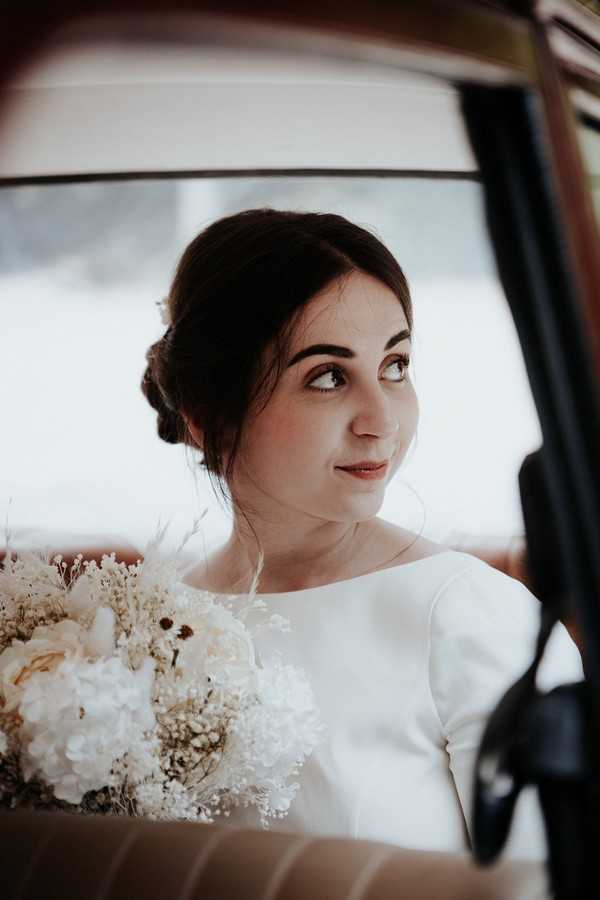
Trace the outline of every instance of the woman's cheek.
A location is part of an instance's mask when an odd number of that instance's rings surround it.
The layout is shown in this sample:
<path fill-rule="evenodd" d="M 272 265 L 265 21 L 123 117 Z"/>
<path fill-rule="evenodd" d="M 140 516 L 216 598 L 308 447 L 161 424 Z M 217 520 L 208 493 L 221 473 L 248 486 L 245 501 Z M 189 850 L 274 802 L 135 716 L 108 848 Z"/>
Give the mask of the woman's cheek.
<path fill-rule="evenodd" d="M 286 413 L 285 408 L 271 409 L 269 416 L 264 414 L 256 420 L 251 432 L 252 453 L 267 457 L 279 456 L 284 449 L 295 446 L 296 436 L 300 430 L 294 417 Z"/>
<path fill-rule="evenodd" d="M 311 428 L 309 422 L 300 421 L 295 417 L 284 417 L 278 425 L 276 433 L 280 449 L 292 458 L 304 458 L 305 454 L 310 451 L 315 455 L 315 441 L 318 437 Z"/>
<path fill-rule="evenodd" d="M 314 460 L 326 450 L 331 432 L 331 421 L 328 428 L 326 417 L 319 418 L 314 411 L 307 411 L 307 415 L 302 415 L 303 410 L 295 410 L 293 416 L 282 409 L 273 426 L 272 440 L 277 442 L 279 453 L 284 453 L 288 459 L 296 459 L 305 460 L 310 457 Z"/>

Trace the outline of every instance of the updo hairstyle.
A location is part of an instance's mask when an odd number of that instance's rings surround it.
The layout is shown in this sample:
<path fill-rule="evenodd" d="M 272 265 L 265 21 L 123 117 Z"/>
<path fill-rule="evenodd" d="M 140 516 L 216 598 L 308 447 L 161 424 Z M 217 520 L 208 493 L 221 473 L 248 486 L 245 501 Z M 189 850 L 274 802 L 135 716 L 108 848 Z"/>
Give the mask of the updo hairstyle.
<path fill-rule="evenodd" d="M 219 219 L 200 232 L 186 248 L 179 260 L 166 302 L 171 324 L 164 336 L 150 347 L 146 354 L 147 365 L 140 387 L 158 415 L 158 436 L 165 441 L 197 446 L 181 413 L 204 431 L 202 466 L 219 480 L 219 488 L 230 481 L 244 426 L 255 408 L 264 409 L 286 364 L 296 321 L 311 299 L 335 280 L 359 270 L 378 279 L 396 295 L 412 330 L 412 304 L 406 278 L 391 252 L 371 233 L 340 215 L 261 208 L 245 210 Z"/>

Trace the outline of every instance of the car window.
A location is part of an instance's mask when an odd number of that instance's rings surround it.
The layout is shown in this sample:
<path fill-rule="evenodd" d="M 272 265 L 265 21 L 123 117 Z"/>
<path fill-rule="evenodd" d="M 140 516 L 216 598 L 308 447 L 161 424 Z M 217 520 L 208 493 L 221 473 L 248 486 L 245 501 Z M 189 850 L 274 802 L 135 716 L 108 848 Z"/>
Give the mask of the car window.
<path fill-rule="evenodd" d="M 215 529 L 226 527 L 218 505 L 182 448 L 162 443 L 155 433 L 155 415 L 139 391 L 145 350 L 164 330 L 154 303 L 166 294 L 179 252 L 200 229 L 226 213 L 269 203 L 274 207 L 338 212 L 375 231 L 391 247 L 409 279 L 414 303 L 415 337 L 412 374 L 422 409 L 417 442 L 388 492 L 381 515 L 419 530 L 425 505 L 425 532 L 434 537 L 455 529 L 477 533 L 511 533 L 522 529 L 516 474 L 524 455 L 540 443 L 539 427 L 516 333 L 499 283 L 483 219 L 481 185 L 472 178 L 253 177 L 22 187 L 3 190 L 2 231 L 11 240 L 2 244 L 0 282 L 4 343 L 0 364 L 3 419 L 11 424 L 6 433 L 1 495 L 4 508 L 12 496 L 11 521 L 53 527 L 126 533 L 139 542 L 147 536 L 159 514 L 173 517 L 186 528 L 195 510 L 209 504 Z"/>
<path fill-rule="evenodd" d="M 0 514 L 15 525 L 124 534 L 140 546 L 153 534 L 158 517 L 173 519 L 172 531 L 180 535 L 206 506 L 205 531 L 210 544 L 228 532 L 228 520 L 188 450 L 159 441 L 155 415 L 139 389 L 147 347 L 164 332 L 155 303 L 166 294 L 179 254 L 199 230 L 222 215 L 259 205 L 340 213 L 373 231 L 387 243 L 407 275 L 413 294 L 415 331 L 412 373 L 422 413 L 416 442 L 387 492 L 381 516 L 441 541 L 451 532 L 505 535 L 523 531 L 517 476 L 523 457 L 542 441 L 516 331 L 498 278 L 483 211 L 483 193 L 461 118 L 457 92 L 448 84 L 380 71 L 302 65 L 297 59 L 284 77 L 280 59 L 270 58 L 268 72 L 244 74 L 242 54 L 206 57 L 195 53 L 193 78 L 128 52 L 128 73 L 119 71 L 112 49 L 108 69 L 100 56 L 82 77 L 78 59 L 41 77 L 29 74 L 19 89 L 24 111 L 8 122 L 0 168 L 2 184 L 0 266 L 3 352 L 0 356 L 0 402 L 7 427 L 0 483 Z M 184 120 L 197 126 L 184 149 L 162 122 L 147 119 L 166 110 L 164 96 L 153 106 L 159 79 L 182 109 L 218 98 L 207 112 L 199 105 Z M 238 110 L 244 140 L 228 141 L 237 77 L 245 83 L 243 101 L 261 114 L 261 132 Z M 351 112 L 359 102 L 370 123 L 368 135 L 357 132 Z M 86 114 L 89 87 L 108 122 Z M 318 121 L 299 114 L 321 102 Z M 182 178 L 177 172 L 195 159 L 197 171 Z M 162 136 L 160 146 L 148 143 L 149 133 Z M 54 173 L 69 183 L 44 183 Z M 64 131 L 45 126 L 60 117 Z M 214 160 L 230 172 L 214 175 Z M 68 115 L 75 101 L 82 116 Z M 110 124 L 113 105 L 121 119 Z M 222 64 L 225 78 L 211 73 Z M 223 117 L 223 97 L 231 117 Z"/>

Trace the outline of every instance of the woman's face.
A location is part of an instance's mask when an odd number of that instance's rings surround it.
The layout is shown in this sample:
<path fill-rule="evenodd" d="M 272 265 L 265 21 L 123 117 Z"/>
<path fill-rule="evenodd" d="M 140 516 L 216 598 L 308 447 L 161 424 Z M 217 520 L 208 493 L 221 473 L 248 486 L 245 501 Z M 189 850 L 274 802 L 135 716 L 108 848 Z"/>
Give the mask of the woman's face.
<path fill-rule="evenodd" d="M 402 462 L 415 433 L 419 415 L 417 397 L 406 365 L 411 349 L 408 324 L 399 299 L 387 286 L 365 273 L 357 272 L 328 286 L 303 309 L 294 331 L 288 363 L 266 407 L 248 422 L 243 435 L 230 488 L 242 502 L 249 502 L 265 515 L 273 506 L 330 521 L 361 521 L 375 516 L 382 503 L 386 486 Z M 389 461 L 384 479 L 364 481 L 337 468 L 365 461 Z M 337 345 L 327 350 L 313 345 Z"/>

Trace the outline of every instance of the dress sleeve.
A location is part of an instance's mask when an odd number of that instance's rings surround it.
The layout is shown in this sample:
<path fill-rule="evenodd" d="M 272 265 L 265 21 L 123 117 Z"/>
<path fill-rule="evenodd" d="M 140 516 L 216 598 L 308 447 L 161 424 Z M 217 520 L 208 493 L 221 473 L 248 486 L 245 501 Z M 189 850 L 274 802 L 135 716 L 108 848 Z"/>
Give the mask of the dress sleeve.
<path fill-rule="evenodd" d="M 541 603 L 523 583 L 479 560 L 447 582 L 434 599 L 431 607 L 429 669 L 430 687 L 434 705 L 445 738 L 450 767 L 470 838 L 473 834 L 471 821 L 474 769 L 480 739 L 487 720 L 502 695 L 525 671 L 532 662 L 540 623 Z M 543 860 L 548 855 L 543 819 L 535 786 L 529 784 L 521 791 L 516 804 L 510 832 L 500 858 L 525 858 Z M 547 691 L 557 685 L 584 679 L 580 651 L 561 622 L 554 626 L 537 673 L 536 684 L 540 690 Z"/>

